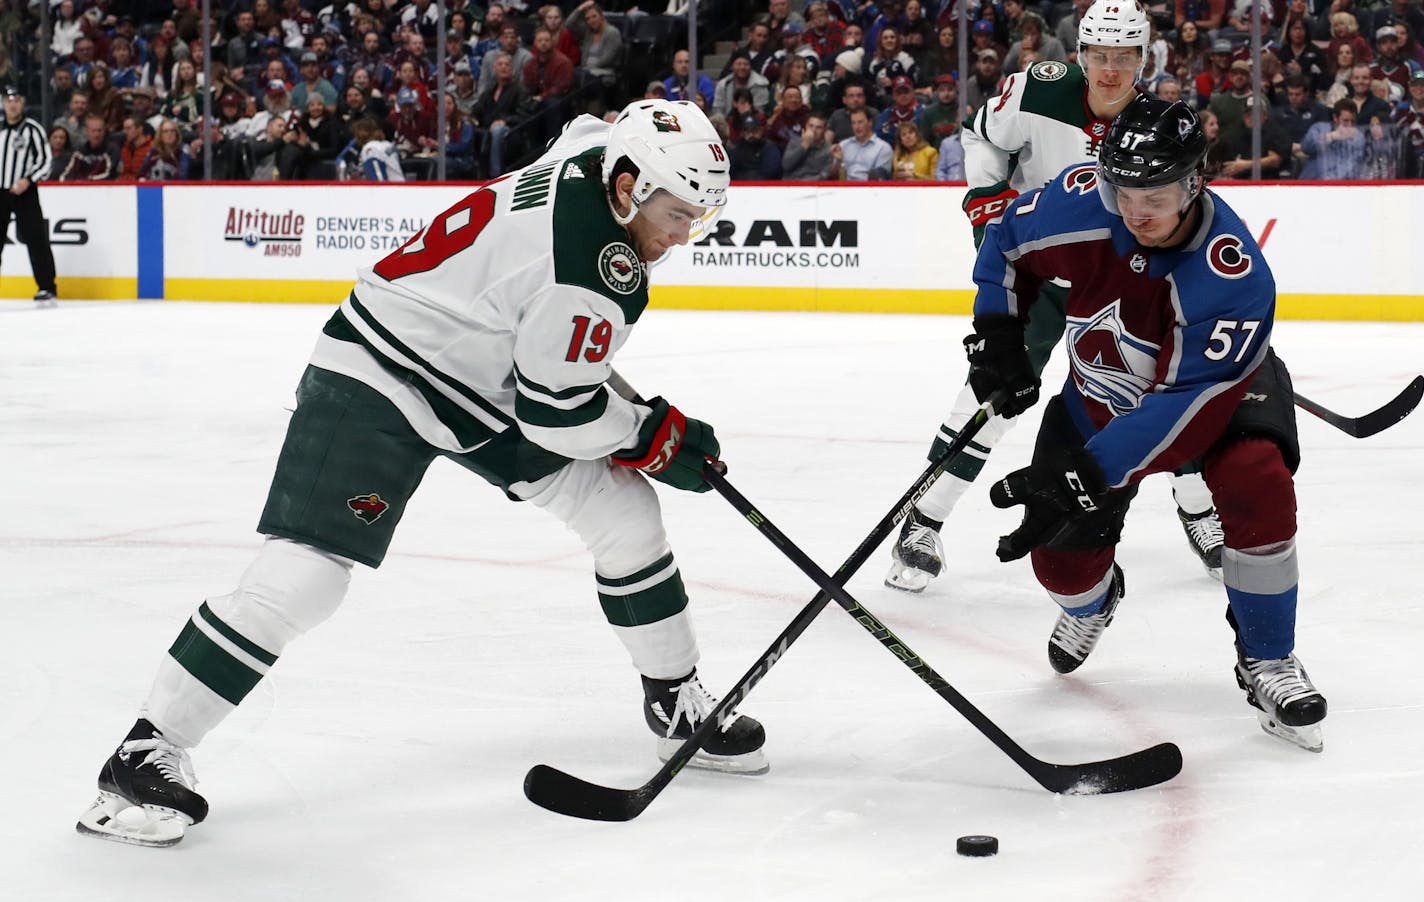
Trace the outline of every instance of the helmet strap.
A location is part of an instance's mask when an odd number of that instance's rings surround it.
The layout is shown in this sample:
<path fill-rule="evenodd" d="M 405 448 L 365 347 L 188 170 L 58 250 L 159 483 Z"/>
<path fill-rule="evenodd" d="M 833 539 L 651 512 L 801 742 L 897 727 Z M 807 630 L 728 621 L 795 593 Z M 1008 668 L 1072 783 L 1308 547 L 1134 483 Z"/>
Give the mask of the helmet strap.
<path fill-rule="evenodd" d="M 626 228 L 637 215 L 637 204 L 630 201 L 628 212 L 624 215 L 620 215 L 614 203 L 612 194 L 609 197 L 609 205 L 610 211 L 615 221 L 621 227 Z"/>
<path fill-rule="evenodd" d="M 1178 211 L 1178 222 L 1172 233 L 1174 237 L 1186 222 L 1194 208 L 1199 208 L 1201 195 L 1199 176 L 1193 176 L 1193 181 L 1196 186 L 1195 190 L 1190 191 L 1188 199 Z M 1180 244 L 1185 240 L 1185 236 L 1173 246 Z"/>
<path fill-rule="evenodd" d="M 626 227 L 638 213 L 638 204 L 636 200 L 637 182 L 639 177 L 636 171 L 630 172 L 624 171 L 616 171 L 611 182 L 607 187 L 605 193 L 611 215 L 620 227 Z M 624 174 L 631 174 L 634 179 L 633 189 L 630 193 L 628 211 L 624 214 L 620 214 L 618 210 L 617 197 L 618 193 L 617 184 L 618 180 Z"/>

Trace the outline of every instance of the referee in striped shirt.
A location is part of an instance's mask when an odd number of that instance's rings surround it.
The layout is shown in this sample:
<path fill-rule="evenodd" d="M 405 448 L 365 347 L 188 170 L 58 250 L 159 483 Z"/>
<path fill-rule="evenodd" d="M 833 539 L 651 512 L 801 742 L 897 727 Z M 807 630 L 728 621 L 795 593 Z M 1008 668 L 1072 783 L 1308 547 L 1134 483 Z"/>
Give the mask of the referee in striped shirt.
<path fill-rule="evenodd" d="M 0 128 L 0 251 L 13 213 L 16 221 L 18 237 L 26 245 L 38 290 L 33 299 L 39 306 L 54 306 L 56 299 L 55 266 L 44 215 L 40 206 L 36 182 L 48 174 L 53 156 L 46 134 L 39 124 L 24 117 L 25 97 L 15 85 L 7 85 L 0 91 L 3 95 L 4 124 Z"/>

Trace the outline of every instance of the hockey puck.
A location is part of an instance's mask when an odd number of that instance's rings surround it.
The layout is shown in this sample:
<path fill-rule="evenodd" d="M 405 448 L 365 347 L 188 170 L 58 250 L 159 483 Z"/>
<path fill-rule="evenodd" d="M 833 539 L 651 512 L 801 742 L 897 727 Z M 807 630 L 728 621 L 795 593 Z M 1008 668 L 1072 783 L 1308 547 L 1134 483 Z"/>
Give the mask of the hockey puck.
<path fill-rule="evenodd" d="M 956 842 L 956 850 L 958 854 L 970 857 L 988 857 L 997 854 L 999 847 L 999 842 L 996 837 L 985 835 L 968 835 L 959 837 Z"/>

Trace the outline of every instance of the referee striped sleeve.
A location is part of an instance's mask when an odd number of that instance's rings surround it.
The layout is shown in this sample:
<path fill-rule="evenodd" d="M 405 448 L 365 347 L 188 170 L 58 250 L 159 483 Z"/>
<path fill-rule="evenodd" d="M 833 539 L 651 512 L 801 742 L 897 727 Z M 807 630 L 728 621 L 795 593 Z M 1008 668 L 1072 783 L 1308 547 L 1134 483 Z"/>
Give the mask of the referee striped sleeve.
<path fill-rule="evenodd" d="M 53 162 L 53 152 L 47 136 L 43 129 L 34 120 L 25 120 L 22 127 L 28 129 L 32 135 L 32 146 L 38 150 L 36 162 L 24 177 L 28 179 L 33 183 L 39 181 L 48 175 Z"/>
<path fill-rule="evenodd" d="M 45 131 L 33 120 L 25 119 L 12 127 L 0 121 L 0 188 L 7 190 L 23 178 L 35 183 L 48 174 L 54 158 Z"/>

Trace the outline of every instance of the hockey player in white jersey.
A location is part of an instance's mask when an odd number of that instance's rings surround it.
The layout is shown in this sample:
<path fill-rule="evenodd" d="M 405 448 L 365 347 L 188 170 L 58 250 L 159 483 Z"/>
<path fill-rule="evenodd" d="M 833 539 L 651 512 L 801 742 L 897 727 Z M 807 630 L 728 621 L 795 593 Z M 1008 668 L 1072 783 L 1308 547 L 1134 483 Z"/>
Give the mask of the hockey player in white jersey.
<path fill-rule="evenodd" d="M 648 264 L 698 234 L 726 202 L 730 171 L 720 139 L 705 115 L 691 102 L 635 101 L 611 124 L 580 116 L 541 159 L 466 196 L 396 251 L 359 273 L 355 288 L 324 328 L 297 390 L 297 403 L 258 528 L 267 541 L 232 593 L 203 601 L 166 654 L 137 721 L 99 773 L 99 798 L 77 824 L 82 833 L 143 845 L 170 845 L 207 815 L 208 804 L 196 791 L 189 751 L 237 707 L 293 640 L 330 616 L 345 596 L 354 562 L 377 567 L 426 468 L 437 456 L 452 460 L 518 499 L 546 509 L 579 535 L 593 555 L 596 597 L 642 678 L 642 712 L 665 761 L 717 703 L 698 681 L 698 652 L 684 588 L 650 479 L 690 491 L 706 491 L 701 467 L 721 452 L 711 425 L 684 415 L 663 399 L 634 404 L 608 389 L 611 363 L 648 303 Z M 763 727 L 749 716 L 732 717 L 689 764 L 733 772 L 765 771 Z"/>
<path fill-rule="evenodd" d="M 1070 165 L 1095 161 L 1101 142 L 1115 116 L 1135 97 L 1152 28 L 1145 12 L 1134 0 L 1096 0 L 1079 21 L 1078 65 L 1044 61 L 1007 78 L 1000 93 L 977 111 L 963 130 L 966 177 L 970 188 L 963 203 L 979 244 L 986 225 L 998 219 L 1019 193 L 1044 185 Z M 959 455 L 906 519 L 892 553 L 892 564 L 885 581 L 888 586 L 911 592 L 922 592 L 943 567 L 943 548 L 938 530 L 983 467 L 990 451 L 1014 423 L 997 416 L 979 432 L 966 453 Z M 1221 578 L 1222 530 L 1209 492 L 1199 474 L 1172 475 L 1174 497 L 1189 544 L 1211 574 Z M 1028 325 L 1026 340 L 1035 373 L 1041 373 L 1064 331 L 1065 282 L 1047 285 Z M 929 458 L 937 457 L 979 407 L 972 390 L 965 385 L 935 439 Z"/>

